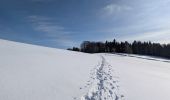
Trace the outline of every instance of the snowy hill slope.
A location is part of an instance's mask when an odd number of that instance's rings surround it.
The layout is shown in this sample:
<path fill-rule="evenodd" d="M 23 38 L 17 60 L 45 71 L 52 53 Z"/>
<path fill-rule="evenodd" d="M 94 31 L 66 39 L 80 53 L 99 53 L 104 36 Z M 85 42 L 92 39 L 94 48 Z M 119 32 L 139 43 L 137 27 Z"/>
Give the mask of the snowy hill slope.
<path fill-rule="evenodd" d="M 126 56 L 111 54 L 90 54 L 75 52 L 64 50 L 44 47 L 14 42 L 4 40 L 0 40 L 0 100 L 170 100 L 170 86 L 169 88 L 170 81 L 170 65 L 169 61 L 161 59 L 153 58 L 147 57 L 147 59 L 142 58 L 133 56 Z"/>
<path fill-rule="evenodd" d="M 0 40 L 0 100 L 71 100 L 75 95 L 76 97 L 79 93 L 79 87 L 83 84 L 88 80 L 88 76 L 91 68 L 92 69 L 98 62 L 99 58 L 96 56 L 87 54 L 72 52 L 65 50 L 55 49 L 37 46 L 19 43 L 11 42 L 3 40 Z"/>
<path fill-rule="evenodd" d="M 114 55 L 106 54 L 105 58 L 106 58 L 109 63 L 113 66 L 116 72 L 116 74 L 118 74 L 120 79 L 118 80 L 120 81 L 119 84 L 122 88 L 124 92 L 124 94 L 127 100 L 169 100 L 170 98 L 170 94 L 169 96 L 170 90 L 170 86 L 169 88 L 170 82 L 170 62 L 169 64 L 167 60 L 160 59 L 154 60 L 148 60 L 149 57 L 147 57 L 147 59 L 135 57 L 122 56 L 118 55 Z M 155 58 L 151 58 L 149 59 L 153 59 Z"/>

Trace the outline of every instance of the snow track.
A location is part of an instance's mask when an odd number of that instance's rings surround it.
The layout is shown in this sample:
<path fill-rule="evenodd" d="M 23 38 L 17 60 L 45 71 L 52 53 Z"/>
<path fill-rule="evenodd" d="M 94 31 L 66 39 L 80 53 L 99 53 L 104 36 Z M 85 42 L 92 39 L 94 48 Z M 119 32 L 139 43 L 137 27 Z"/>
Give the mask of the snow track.
<path fill-rule="evenodd" d="M 89 88 L 88 92 L 80 98 L 82 99 L 80 100 L 122 100 L 122 99 L 124 96 L 119 93 L 118 77 L 117 76 L 113 76 L 114 74 L 114 70 L 113 70 L 111 65 L 107 63 L 105 58 L 102 55 L 101 58 L 101 62 L 100 60 L 98 67 L 97 65 L 95 69 L 94 67 L 94 69 L 91 73 L 91 81 L 87 81 L 90 83 L 86 85 L 90 85 Z"/>

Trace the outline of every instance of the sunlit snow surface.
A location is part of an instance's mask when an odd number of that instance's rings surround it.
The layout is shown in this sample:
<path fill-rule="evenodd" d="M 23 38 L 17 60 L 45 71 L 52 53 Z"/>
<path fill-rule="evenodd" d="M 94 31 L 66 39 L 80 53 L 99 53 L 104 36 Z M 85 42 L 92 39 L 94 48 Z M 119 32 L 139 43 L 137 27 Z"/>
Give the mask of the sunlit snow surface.
<path fill-rule="evenodd" d="M 4 40 L 0 40 L 0 100 L 170 100 L 170 64 L 169 60 L 154 58 L 143 56 L 115 54 L 90 54 L 75 52 L 64 50 L 44 47 L 14 42 Z"/>

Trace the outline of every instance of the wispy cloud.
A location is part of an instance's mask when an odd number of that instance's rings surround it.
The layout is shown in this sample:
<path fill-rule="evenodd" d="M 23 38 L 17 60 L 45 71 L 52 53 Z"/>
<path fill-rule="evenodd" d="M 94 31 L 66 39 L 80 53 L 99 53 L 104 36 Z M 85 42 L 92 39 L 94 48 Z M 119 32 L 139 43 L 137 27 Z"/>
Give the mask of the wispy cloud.
<path fill-rule="evenodd" d="M 160 30 L 150 31 L 142 33 L 136 34 L 135 36 L 135 34 L 123 37 L 124 38 L 120 38 L 123 40 L 127 40 L 131 41 L 135 40 L 150 41 L 162 43 L 170 43 L 170 29 L 162 29 Z"/>
<path fill-rule="evenodd" d="M 42 35 L 46 37 L 50 42 L 62 43 L 62 45 L 69 46 L 73 45 L 75 43 L 71 40 L 72 36 L 71 38 L 71 32 L 67 31 L 66 28 L 63 27 L 59 25 L 55 22 L 53 18 L 52 18 L 41 16 L 31 15 L 33 16 L 28 16 L 27 19 L 31 22 L 32 28 L 36 31 L 44 33 Z"/>
<path fill-rule="evenodd" d="M 129 2 L 129 1 L 122 3 L 116 4 L 109 4 L 102 8 L 102 13 L 101 15 L 104 20 L 104 21 L 108 21 L 108 26 L 101 29 L 103 32 L 108 34 L 105 37 L 106 40 L 112 40 L 113 38 L 117 38 L 118 40 L 122 40 L 122 41 L 126 40 L 131 41 L 136 40 L 147 41 L 151 40 L 149 41 L 164 43 L 170 43 L 170 23 L 167 21 L 170 20 L 170 14 L 166 12 L 168 12 L 170 8 L 168 5 L 170 4 L 170 1 L 168 0 L 163 1 L 161 0 L 154 0 L 150 1 L 146 0 L 138 0 L 140 1 Z"/>
<path fill-rule="evenodd" d="M 55 1 L 53 0 L 32 0 L 30 1 L 37 2 L 44 2 Z"/>
<path fill-rule="evenodd" d="M 106 5 L 106 6 L 102 8 L 102 12 L 105 13 L 106 16 L 108 16 L 118 13 L 132 10 L 132 7 L 126 5 L 114 4 L 108 4 L 110 5 Z"/>

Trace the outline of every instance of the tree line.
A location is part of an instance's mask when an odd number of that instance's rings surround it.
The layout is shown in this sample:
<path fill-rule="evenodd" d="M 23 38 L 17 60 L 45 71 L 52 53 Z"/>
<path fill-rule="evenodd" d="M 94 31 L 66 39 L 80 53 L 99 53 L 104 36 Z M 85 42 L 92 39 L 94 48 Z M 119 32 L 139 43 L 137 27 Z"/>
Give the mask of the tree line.
<path fill-rule="evenodd" d="M 136 54 L 145 55 L 156 56 L 170 58 L 170 44 L 164 44 L 148 42 L 135 41 L 131 43 L 127 42 L 128 41 L 120 42 L 119 42 L 114 39 L 113 41 L 106 41 L 105 43 L 103 42 L 98 42 L 86 41 L 82 42 L 80 48 L 76 47 L 71 48 L 73 49 L 67 49 L 70 50 L 83 52 L 90 53 L 121 53 Z"/>

